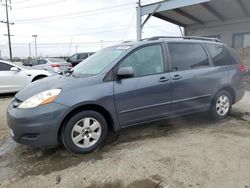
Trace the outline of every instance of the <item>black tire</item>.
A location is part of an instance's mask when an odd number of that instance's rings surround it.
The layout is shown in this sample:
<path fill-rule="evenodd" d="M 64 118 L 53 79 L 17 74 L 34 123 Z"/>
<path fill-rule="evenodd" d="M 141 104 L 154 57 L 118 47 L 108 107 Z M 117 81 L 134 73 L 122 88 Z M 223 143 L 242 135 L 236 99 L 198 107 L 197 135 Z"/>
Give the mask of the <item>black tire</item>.
<path fill-rule="evenodd" d="M 215 120 L 221 120 L 225 119 L 230 112 L 232 107 L 232 97 L 230 93 L 224 90 L 222 90 L 218 92 L 214 98 L 212 103 L 210 111 L 211 117 Z M 219 107 L 216 107 L 217 102 L 218 104 L 218 99 L 222 96 L 226 96 L 228 98 L 229 104 L 229 108 L 225 114 L 219 114 Z"/>
<path fill-rule="evenodd" d="M 46 76 L 38 76 L 36 77 L 31 81 L 34 82 L 41 79 L 48 77 Z"/>
<path fill-rule="evenodd" d="M 62 136 L 61 134 L 63 145 L 71 152 L 77 154 L 83 154 L 92 152 L 98 149 L 103 144 L 108 132 L 107 123 L 104 117 L 99 113 L 95 111 L 91 111 L 90 110 L 86 111 L 83 111 L 76 114 L 67 122 L 62 132 Z M 101 129 L 100 137 L 99 138 L 92 146 L 85 148 L 80 147 L 76 145 L 73 141 L 72 134 L 72 130 L 75 125 L 84 118 L 92 118 L 96 120 L 97 120 L 100 125 Z M 85 142 L 84 139 L 83 142 Z"/>

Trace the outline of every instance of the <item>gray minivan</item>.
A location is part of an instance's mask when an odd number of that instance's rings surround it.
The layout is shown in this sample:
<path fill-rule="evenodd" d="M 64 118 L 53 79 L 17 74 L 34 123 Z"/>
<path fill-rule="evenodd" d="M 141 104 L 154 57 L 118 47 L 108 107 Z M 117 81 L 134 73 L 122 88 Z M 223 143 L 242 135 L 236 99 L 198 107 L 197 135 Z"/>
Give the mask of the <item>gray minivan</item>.
<path fill-rule="evenodd" d="M 58 75 L 35 82 L 17 94 L 8 107 L 7 118 L 11 136 L 17 142 L 35 147 L 56 146 L 61 141 L 68 150 L 75 153 L 83 153 L 92 152 L 102 145 L 109 129 L 116 131 L 128 126 L 179 116 L 202 111 L 209 111 L 212 117 L 217 120 L 224 119 L 231 110 L 231 106 L 241 99 L 245 93 L 244 77 L 247 71 L 246 67 L 241 64 L 231 49 L 216 39 L 192 37 L 156 37 L 141 41 L 124 43 L 103 49 L 82 62 L 65 75 Z"/>

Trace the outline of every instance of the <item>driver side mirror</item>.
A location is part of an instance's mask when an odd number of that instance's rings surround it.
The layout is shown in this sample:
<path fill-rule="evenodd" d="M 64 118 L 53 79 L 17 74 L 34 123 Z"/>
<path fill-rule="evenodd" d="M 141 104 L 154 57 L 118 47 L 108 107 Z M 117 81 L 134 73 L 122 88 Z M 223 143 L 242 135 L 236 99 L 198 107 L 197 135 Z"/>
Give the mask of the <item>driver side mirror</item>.
<path fill-rule="evenodd" d="M 126 78 L 130 78 L 134 77 L 134 71 L 132 67 L 130 66 L 128 67 L 123 67 L 118 69 L 117 74 L 117 75 L 119 79 Z"/>
<path fill-rule="evenodd" d="M 10 71 L 19 72 L 21 70 L 19 68 L 15 67 L 11 67 Z"/>
<path fill-rule="evenodd" d="M 66 59 L 67 62 L 70 62 L 70 58 L 68 56 Z"/>

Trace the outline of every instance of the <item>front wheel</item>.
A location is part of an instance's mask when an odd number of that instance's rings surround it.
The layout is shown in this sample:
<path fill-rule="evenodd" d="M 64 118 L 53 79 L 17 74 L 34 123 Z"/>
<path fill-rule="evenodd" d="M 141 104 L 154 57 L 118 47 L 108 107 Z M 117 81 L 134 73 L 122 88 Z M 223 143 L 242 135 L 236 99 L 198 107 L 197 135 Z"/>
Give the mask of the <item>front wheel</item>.
<path fill-rule="evenodd" d="M 222 90 L 216 95 L 212 103 L 211 108 L 211 112 L 212 118 L 216 120 L 220 120 L 225 119 L 230 112 L 231 111 L 232 103 L 232 98 L 229 92 Z"/>
<path fill-rule="evenodd" d="M 67 123 L 64 128 L 62 135 L 62 140 L 64 145 L 69 151 L 73 153 L 80 154 L 88 153 L 94 151 L 100 147 L 102 145 L 107 134 L 107 124 L 105 119 L 100 113 L 93 111 L 84 111 L 78 113 L 71 118 Z"/>

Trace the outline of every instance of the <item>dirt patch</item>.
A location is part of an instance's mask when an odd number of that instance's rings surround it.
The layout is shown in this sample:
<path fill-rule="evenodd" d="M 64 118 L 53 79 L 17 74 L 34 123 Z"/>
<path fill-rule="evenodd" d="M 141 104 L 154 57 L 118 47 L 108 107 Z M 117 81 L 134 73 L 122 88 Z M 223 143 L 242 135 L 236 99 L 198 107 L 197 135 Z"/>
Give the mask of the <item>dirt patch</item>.
<path fill-rule="evenodd" d="M 14 143 L 8 135 L 8 131 L 5 118 L 1 126 L 6 128 L 0 130 L 0 187 L 40 187 L 119 187 L 124 188 L 143 187 L 167 187 L 171 188 L 194 187 L 245 187 L 250 185 L 250 144 L 249 140 L 250 134 L 250 124 L 248 120 L 250 109 L 249 98 L 250 100 L 250 93 L 247 92 L 245 98 L 234 106 L 231 116 L 224 120 L 219 122 L 211 121 L 206 114 L 197 114 L 139 126 L 128 128 L 115 133 L 109 134 L 104 146 L 96 152 L 85 155 L 78 156 L 70 153 L 62 147 L 51 149 L 34 149 Z M 1 103 L 0 112 L 5 111 L 7 106 L 11 99 L 7 97 L 4 103 Z M 7 105 L 3 108 L 2 104 Z"/>
<path fill-rule="evenodd" d="M 136 180 L 127 185 L 126 186 L 123 180 L 116 180 L 112 182 L 100 183 L 96 182 L 90 183 L 92 184 L 86 187 L 89 188 L 163 188 L 163 185 L 161 185 L 161 182 L 157 182 L 150 179 L 143 179 L 139 180 Z"/>

